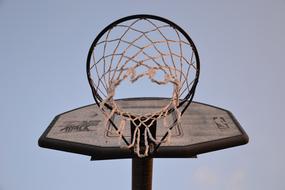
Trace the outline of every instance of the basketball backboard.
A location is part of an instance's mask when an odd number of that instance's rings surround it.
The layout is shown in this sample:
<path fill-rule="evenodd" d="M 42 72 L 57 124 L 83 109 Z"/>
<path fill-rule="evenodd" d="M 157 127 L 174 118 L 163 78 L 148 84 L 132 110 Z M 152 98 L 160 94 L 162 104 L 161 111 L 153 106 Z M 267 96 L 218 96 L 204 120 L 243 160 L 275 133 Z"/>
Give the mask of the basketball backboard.
<path fill-rule="evenodd" d="M 152 157 L 159 158 L 181 158 L 194 157 L 199 154 L 245 144 L 248 142 L 248 136 L 234 117 L 229 111 L 213 106 L 197 102 L 192 102 L 183 115 L 180 123 L 173 128 L 170 142 L 163 143 Z M 135 153 L 124 147 L 123 141 L 120 145 L 119 135 L 115 133 L 114 128 L 110 125 L 105 126 L 105 119 L 103 114 L 96 104 L 92 104 L 63 113 L 55 117 L 50 125 L 39 139 L 39 144 L 41 147 L 71 152 L 91 156 L 93 160 L 109 159 L 132 158 L 136 157 Z M 130 112 L 150 112 L 154 110 L 169 101 L 169 99 L 163 98 L 130 98 L 117 101 L 119 105 Z M 160 138 L 166 133 L 167 129 L 163 126 L 162 121 L 157 120 L 156 137 Z M 130 126 L 128 123 L 124 130 L 125 137 L 127 141 L 131 142 L 131 133 Z M 170 114 L 167 119 L 169 123 L 176 118 Z M 115 117 L 111 119 L 117 126 L 119 120 Z"/>

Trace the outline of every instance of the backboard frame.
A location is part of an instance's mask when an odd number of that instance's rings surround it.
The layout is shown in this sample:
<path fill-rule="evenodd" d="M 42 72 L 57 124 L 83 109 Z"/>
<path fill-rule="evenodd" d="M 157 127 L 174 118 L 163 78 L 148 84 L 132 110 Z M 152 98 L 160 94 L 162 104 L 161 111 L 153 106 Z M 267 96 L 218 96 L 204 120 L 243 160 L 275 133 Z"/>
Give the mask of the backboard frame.
<path fill-rule="evenodd" d="M 60 114 L 56 116 L 48 127 L 39 139 L 38 143 L 40 147 L 58 150 L 90 156 L 92 157 L 92 160 L 119 159 L 132 158 L 136 158 L 137 156 L 134 152 L 129 149 L 125 148 L 111 147 L 102 147 L 98 146 L 63 140 L 55 139 L 47 137 L 47 136 L 51 129 L 62 115 L 78 110 L 83 109 L 89 106 L 98 106 L 95 104 L 92 104 L 85 106 L 68 111 Z M 215 140 L 190 145 L 186 146 L 162 146 L 156 151 L 154 155 L 151 154 L 147 157 L 152 158 L 190 158 L 195 157 L 200 154 L 219 150 L 237 146 L 242 145 L 248 143 L 249 138 L 239 123 L 231 112 L 227 110 L 214 106 L 207 104 L 196 102 L 191 102 L 194 103 L 199 104 L 224 111 L 228 114 L 235 124 L 240 132 L 241 135 Z M 187 108 L 191 110 L 191 105 Z M 142 100 L 147 98 L 138 98 Z M 135 98 L 127 98 L 128 100 Z M 160 100 L 164 98 L 156 98 Z"/>

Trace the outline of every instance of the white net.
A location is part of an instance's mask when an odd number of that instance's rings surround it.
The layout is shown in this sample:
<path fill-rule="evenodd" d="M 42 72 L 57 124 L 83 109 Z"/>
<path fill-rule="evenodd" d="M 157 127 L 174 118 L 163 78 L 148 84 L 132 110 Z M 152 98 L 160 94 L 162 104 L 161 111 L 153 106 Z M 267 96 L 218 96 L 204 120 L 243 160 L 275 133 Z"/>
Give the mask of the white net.
<path fill-rule="evenodd" d="M 95 45 L 92 51 L 89 67 L 90 82 L 95 98 L 106 117 L 106 126 L 115 114 L 120 116 L 121 120 L 116 130 L 120 137 L 120 141 L 123 136 L 123 132 L 127 122 L 132 122 L 135 127 L 132 140 L 128 145 L 128 148 L 133 148 L 138 157 L 143 157 L 148 156 L 150 149 L 150 143 L 160 144 L 170 138 L 171 134 L 171 128 L 166 118 L 169 113 L 173 111 L 179 123 L 181 112 L 178 108 L 185 99 L 189 98 L 189 93 L 193 87 L 198 72 L 197 63 L 193 46 L 185 36 L 179 30 L 167 23 L 154 19 L 142 19 L 138 18 L 125 21 L 113 26 L 102 35 Z M 159 109 L 151 113 L 130 113 L 119 106 L 116 102 L 115 97 L 117 89 L 125 81 L 129 81 L 131 85 L 146 77 L 150 82 L 159 86 L 164 85 L 172 85 L 172 92 L 170 96 L 170 101 Z M 157 119 L 163 119 L 164 127 L 169 127 L 167 134 L 168 138 L 162 139 L 156 139 L 149 130 Z M 142 148 L 140 141 L 143 135 L 144 147 Z"/>

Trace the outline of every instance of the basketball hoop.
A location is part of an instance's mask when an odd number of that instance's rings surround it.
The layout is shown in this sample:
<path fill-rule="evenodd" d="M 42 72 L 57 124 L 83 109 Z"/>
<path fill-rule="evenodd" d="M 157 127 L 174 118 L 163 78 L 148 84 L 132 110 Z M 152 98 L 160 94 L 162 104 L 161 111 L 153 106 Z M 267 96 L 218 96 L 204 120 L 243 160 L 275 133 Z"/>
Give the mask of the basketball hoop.
<path fill-rule="evenodd" d="M 174 23 L 170 21 L 160 17 L 149 15 L 134 15 L 117 20 L 105 28 L 96 38 L 90 48 L 87 60 L 87 73 L 88 79 L 95 101 L 105 115 L 105 120 L 106 130 L 108 124 L 113 125 L 120 137 L 126 144 L 128 148 L 133 148 L 138 157 L 145 157 L 158 148 L 160 144 L 166 142 L 171 137 L 171 130 L 180 120 L 183 113 L 192 101 L 198 81 L 199 75 L 199 55 L 193 42 L 186 32 Z M 143 78 L 148 78 L 151 83 L 158 85 L 172 85 L 172 94 L 167 104 L 162 106 L 159 110 L 147 113 L 135 113 L 124 110 L 117 102 L 114 97 L 117 89 L 124 81 L 129 81 L 131 85 Z M 164 127 L 168 129 L 164 136 L 159 139 L 151 132 L 151 128 L 158 119 L 162 119 Z M 127 141 L 123 133 L 127 121 L 134 126 L 131 142 Z M 174 123 L 168 123 L 167 117 L 170 113 L 174 114 L 176 118 Z M 114 115 L 120 116 L 120 122 L 119 126 L 115 125 L 112 119 Z M 150 143 L 153 143 L 152 150 L 150 148 Z M 143 139 L 143 146 L 139 141 Z"/>

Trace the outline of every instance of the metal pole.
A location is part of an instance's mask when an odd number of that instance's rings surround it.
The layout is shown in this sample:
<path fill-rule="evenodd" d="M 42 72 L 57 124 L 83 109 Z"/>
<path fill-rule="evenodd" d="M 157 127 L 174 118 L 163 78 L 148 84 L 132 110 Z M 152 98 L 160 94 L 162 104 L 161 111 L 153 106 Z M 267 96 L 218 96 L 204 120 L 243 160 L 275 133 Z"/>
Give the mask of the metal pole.
<path fill-rule="evenodd" d="M 133 158 L 132 161 L 132 190 L 151 190 L 152 188 L 152 179 L 153 163 L 153 159 L 151 158 L 142 158 L 144 159 L 138 158 Z"/>

